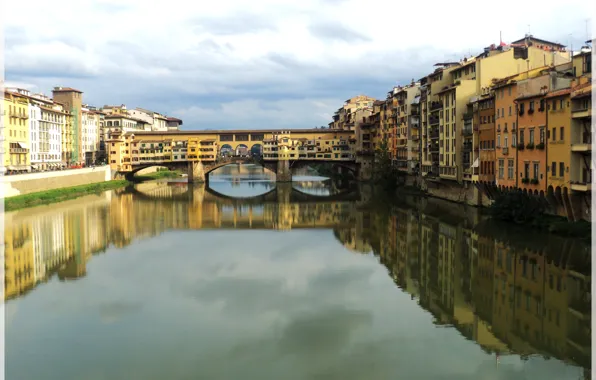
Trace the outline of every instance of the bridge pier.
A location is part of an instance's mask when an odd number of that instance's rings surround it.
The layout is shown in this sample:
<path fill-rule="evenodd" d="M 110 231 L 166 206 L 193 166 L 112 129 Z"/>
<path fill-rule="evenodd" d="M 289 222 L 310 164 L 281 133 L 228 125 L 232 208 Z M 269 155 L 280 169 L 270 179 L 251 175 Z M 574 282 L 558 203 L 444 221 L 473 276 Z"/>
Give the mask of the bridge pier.
<path fill-rule="evenodd" d="M 288 160 L 278 160 L 277 163 L 276 178 L 276 182 L 292 182 L 292 175 L 290 167 L 290 161 Z"/>
<path fill-rule="evenodd" d="M 206 183 L 206 177 L 204 167 L 201 161 L 196 162 L 194 161 L 188 161 L 188 183 Z"/>

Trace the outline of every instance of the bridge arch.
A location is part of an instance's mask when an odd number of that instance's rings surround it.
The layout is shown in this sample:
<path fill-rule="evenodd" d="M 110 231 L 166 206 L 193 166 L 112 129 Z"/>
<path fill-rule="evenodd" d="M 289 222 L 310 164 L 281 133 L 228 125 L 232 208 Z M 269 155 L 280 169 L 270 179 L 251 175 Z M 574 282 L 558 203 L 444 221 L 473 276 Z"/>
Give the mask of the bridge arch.
<path fill-rule="evenodd" d="M 252 145 L 250 149 L 250 155 L 254 157 L 254 156 L 258 156 L 258 157 L 262 156 L 263 150 L 263 145 L 260 143 L 256 143 Z"/>
<path fill-rule="evenodd" d="M 230 155 L 235 151 L 233 147 L 229 144 L 224 144 L 220 147 L 219 154 L 221 156 L 228 156 Z"/>
<path fill-rule="evenodd" d="M 248 147 L 246 144 L 240 143 L 242 144 L 238 144 L 235 150 L 235 155 L 237 156 L 241 156 L 248 155 L 250 152 Z"/>

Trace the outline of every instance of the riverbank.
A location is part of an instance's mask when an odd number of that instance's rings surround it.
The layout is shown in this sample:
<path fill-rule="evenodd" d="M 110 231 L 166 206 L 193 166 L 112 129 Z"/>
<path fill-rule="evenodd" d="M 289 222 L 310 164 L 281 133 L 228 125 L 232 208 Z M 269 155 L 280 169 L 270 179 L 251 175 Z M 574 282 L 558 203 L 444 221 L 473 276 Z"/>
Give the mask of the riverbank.
<path fill-rule="evenodd" d="M 180 177 L 182 172 L 178 171 L 162 170 L 158 170 L 158 171 L 151 173 L 140 175 L 135 176 L 133 182 L 144 182 L 144 181 L 160 179 L 173 178 Z"/>
<path fill-rule="evenodd" d="M 76 186 L 56 189 L 5 198 L 5 211 L 12 211 L 25 208 L 53 203 L 72 199 L 86 195 L 124 187 L 130 184 L 128 180 L 114 180 L 110 181 Z"/>
<path fill-rule="evenodd" d="M 5 211 L 14 211 L 20 209 L 59 202 L 72 199 L 86 195 L 112 190 L 130 185 L 136 183 L 140 183 L 153 180 L 179 177 L 181 174 L 177 171 L 162 170 L 140 176 L 135 176 L 134 181 L 122 180 L 115 180 L 55 189 L 14 196 L 5 198 Z"/>
<path fill-rule="evenodd" d="M 527 196 L 528 200 L 533 199 L 535 203 L 542 206 L 533 211 L 529 209 L 522 211 L 521 199 L 504 206 L 511 214 L 521 213 L 523 217 L 505 215 L 503 219 L 502 205 L 495 203 L 500 196 L 492 200 L 484 193 L 473 186 L 468 187 L 443 184 L 439 186 L 435 183 L 430 181 L 416 182 L 415 178 L 409 176 L 405 184 L 397 187 L 393 197 L 414 196 L 438 199 L 474 208 L 484 217 L 498 223 L 507 224 L 531 229 L 537 232 L 552 234 L 562 237 L 580 239 L 586 241 L 591 238 L 591 222 L 586 220 L 570 221 L 566 217 L 554 214 L 545 204 L 544 199 Z M 501 211 L 495 212 L 497 207 Z M 513 193 L 502 193 L 511 195 Z"/>

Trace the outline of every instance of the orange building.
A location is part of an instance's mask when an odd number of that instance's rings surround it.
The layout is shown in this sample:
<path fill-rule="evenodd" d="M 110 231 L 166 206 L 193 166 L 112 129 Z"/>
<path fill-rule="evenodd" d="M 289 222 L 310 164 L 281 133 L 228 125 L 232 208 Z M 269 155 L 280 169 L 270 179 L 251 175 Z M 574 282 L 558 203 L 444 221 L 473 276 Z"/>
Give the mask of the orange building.
<path fill-rule="evenodd" d="M 495 95 L 495 121 L 497 130 L 500 135 L 500 147 L 495 150 L 495 160 L 497 168 L 496 185 L 506 187 L 516 187 L 518 183 L 517 166 L 517 115 L 515 101 L 517 97 L 517 80 L 527 77 L 528 73 L 523 73 L 498 80 L 494 83 L 493 88 Z"/>
<path fill-rule="evenodd" d="M 494 94 L 485 90 L 478 101 L 479 137 L 479 144 L 480 152 L 479 156 L 480 162 L 479 169 L 479 181 L 488 182 L 495 182 L 495 148 L 499 143 L 495 144 L 495 111 Z"/>
<path fill-rule="evenodd" d="M 545 93 L 544 89 L 549 87 L 549 75 L 541 75 L 541 76 L 524 80 L 517 82 L 517 89 L 516 108 L 518 115 L 518 143 L 517 170 L 519 174 L 518 188 L 537 194 L 541 191 L 547 192 L 546 166 L 546 120 Z"/>

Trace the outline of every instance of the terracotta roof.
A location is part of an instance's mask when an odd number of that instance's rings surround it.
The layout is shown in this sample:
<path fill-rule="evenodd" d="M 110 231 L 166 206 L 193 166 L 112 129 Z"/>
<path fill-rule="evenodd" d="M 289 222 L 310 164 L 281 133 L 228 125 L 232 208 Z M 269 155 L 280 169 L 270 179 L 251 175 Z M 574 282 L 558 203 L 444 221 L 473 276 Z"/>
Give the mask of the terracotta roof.
<path fill-rule="evenodd" d="M 72 92 L 83 93 L 82 91 L 69 87 L 54 87 L 53 92 Z"/>
<path fill-rule="evenodd" d="M 587 95 L 591 95 L 591 91 L 592 89 L 591 87 L 592 83 L 591 82 L 588 82 L 581 84 L 572 88 L 572 96 L 573 98 Z"/>
<path fill-rule="evenodd" d="M 571 88 L 567 88 L 563 89 L 551 92 L 546 95 L 547 98 L 550 98 L 565 95 L 570 94 L 572 90 Z"/>
<path fill-rule="evenodd" d="M 535 93 L 524 95 L 519 96 L 514 100 L 522 100 L 527 99 L 534 98 L 546 95 L 544 93 L 538 92 L 540 93 Z"/>

